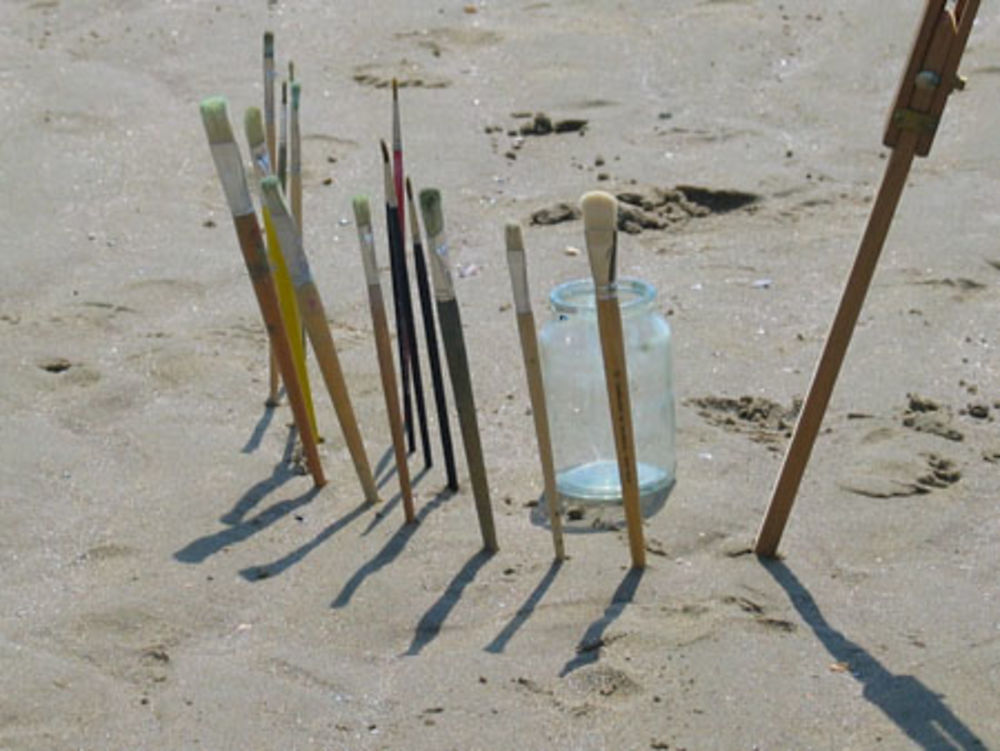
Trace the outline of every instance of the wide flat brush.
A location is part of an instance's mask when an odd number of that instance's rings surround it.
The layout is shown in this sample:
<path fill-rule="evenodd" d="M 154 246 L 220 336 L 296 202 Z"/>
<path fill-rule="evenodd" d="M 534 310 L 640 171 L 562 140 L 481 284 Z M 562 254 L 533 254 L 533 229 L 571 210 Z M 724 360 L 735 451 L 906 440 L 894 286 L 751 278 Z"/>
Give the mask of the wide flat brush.
<path fill-rule="evenodd" d="M 540 363 L 535 323 L 530 300 L 525 253 L 520 225 L 510 222 L 505 229 L 506 250 L 515 306 L 516 315 L 536 433 L 537 441 L 556 559 L 563 560 L 565 555 L 560 507 L 557 489 L 543 378 Z"/>
<path fill-rule="evenodd" d="M 212 155 L 233 219 L 236 232 L 244 259 L 270 340 L 273 344 L 279 368 L 288 390 L 289 401 L 302 442 L 307 465 L 318 487 L 326 483 L 318 451 L 316 436 L 310 420 L 302 387 L 296 373 L 291 345 L 285 334 L 285 327 L 265 248 L 246 179 L 241 154 L 234 138 L 226 100 L 221 97 L 212 97 L 201 101 L 200 110 Z"/>
<path fill-rule="evenodd" d="M 320 441 L 306 362 L 305 344 L 300 316 L 293 286 L 272 221 L 269 208 L 263 204 L 261 212 L 265 229 L 269 261 L 271 265 L 284 323 L 286 327 L 285 333 L 291 345 L 297 374 L 301 383 L 312 427 Z M 251 154 L 251 160 L 258 181 L 271 174 L 271 168 L 265 141 L 265 133 L 259 108 L 251 107 L 246 110 L 244 120 L 245 131 Z"/>
<path fill-rule="evenodd" d="M 496 552 L 498 547 L 473 393 L 460 314 L 450 270 L 440 193 L 437 189 L 425 189 L 420 192 L 421 211 L 431 253 L 431 268 L 439 322 L 457 409 L 478 518 L 485 549 Z"/>
<path fill-rule="evenodd" d="M 601 191 L 593 191 L 585 194 L 581 200 L 587 250 L 594 282 L 598 322 L 610 411 L 633 568 L 645 568 L 645 551 L 630 400 L 621 315 L 616 286 L 617 221 L 617 202 L 613 195 Z"/>
<path fill-rule="evenodd" d="M 459 489 L 444 386 L 439 355 L 434 313 L 419 221 L 410 181 L 407 177 L 406 184 L 407 204 L 411 229 L 416 280 L 422 315 L 434 396 L 447 478 L 447 487 L 454 491 Z"/>
<path fill-rule="evenodd" d="M 261 189 L 271 213 L 285 259 L 289 269 L 307 334 L 332 401 L 366 500 L 371 503 L 379 502 L 376 486 L 364 447 L 323 305 L 317 289 L 293 218 L 287 205 L 276 176 L 270 176 L 261 181 Z"/>
<path fill-rule="evenodd" d="M 385 401 L 391 433 L 402 500 L 407 523 L 413 523 L 416 518 L 407 458 L 406 448 L 389 331 L 376 259 L 369 201 L 364 195 L 353 198 L 353 206 L 366 281 L 375 339 L 376 350 Z"/>

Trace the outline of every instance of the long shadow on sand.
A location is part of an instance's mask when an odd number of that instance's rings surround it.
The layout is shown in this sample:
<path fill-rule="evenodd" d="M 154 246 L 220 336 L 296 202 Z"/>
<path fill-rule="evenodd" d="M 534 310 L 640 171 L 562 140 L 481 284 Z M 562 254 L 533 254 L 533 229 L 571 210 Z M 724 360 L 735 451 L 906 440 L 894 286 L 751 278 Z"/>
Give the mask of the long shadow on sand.
<path fill-rule="evenodd" d="M 927 751 L 971 751 L 985 749 L 984 743 L 949 709 L 940 696 L 912 676 L 894 674 L 863 648 L 832 627 L 822 614 L 811 594 L 783 562 L 761 558 L 761 563 L 788 595 L 793 606 L 835 660 L 848 665 L 852 676 L 863 685 L 863 697 L 876 706 L 916 744 Z"/>
<path fill-rule="evenodd" d="M 311 502 L 321 489 L 314 486 L 305 493 L 297 497 L 276 503 L 253 517 L 213 534 L 196 539 L 174 554 L 176 560 L 186 563 L 201 563 L 206 559 L 226 547 L 243 541 L 254 535 L 301 507 Z"/>
<path fill-rule="evenodd" d="M 451 581 L 444 592 L 421 618 L 416 627 L 413 639 L 405 654 L 407 656 L 415 656 L 432 641 L 437 637 L 445 621 L 461 597 L 467 585 L 471 583 L 482 568 L 493 556 L 494 552 L 483 549 L 471 557 Z"/>
<path fill-rule="evenodd" d="M 428 502 L 417 512 L 415 524 L 403 524 L 375 556 L 360 567 L 344 585 L 330 606 L 336 609 L 347 606 L 355 593 L 366 579 L 394 561 L 405 548 L 408 542 L 424 519 L 453 495 L 453 491 L 445 489 Z"/>
<path fill-rule="evenodd" d="M 371 509 L 372 505 L 367 502 L 363 502 L 352 510 L 329 525 L 316 535 L 312 540 L 277 560 L 267 564 L 252 566 L 244 569 L 239 572 L 242 577 L 251 582 L 279 575 L 289 568 L 302 560 L 311 552 L 331 537 L 349 525 L 366 511 Z"/>
<path fill-rule="evenodd" d="M 381 524 L 401 502 L 402 498 L 401 492 L 397 491 L 391 499 L 385 503 L 373 517 L 369 524 L 361 533 L 361 537 L 365 537 Z M 418 484 L 429 471 L 429 468 L 425 468 L 411 478 L 411 487 L 414 491 Z"/>
<path fill-rule="evenodd" d="M 296 442 L 297 432 L 294 426 L 289 428 L 285 446 L 282 457 L 274 467 L 270 476 L 256 483 L 241 496 L 230 510 L 219 519 L 226 525 L 238 525 L 244 518 L 262 499 L 294 477 L 300 474 L 293 465 L 292 461 Z"/>
<path fill-rule="evenodd" d="M 301 507 L 311 502 L 321 489 L 315 487 L 294 498 L 284 500 L 274 504 L 249 519 L 246 515 L 267 496 L 290 479 L 301 475 L 290 465 L 295 443 L 296 434 L 293 427 L 289 432 L 283 457 L 274 468 L 271 476 L 255 484 L 238 499 L 233 508 L 220 518 L 227 528 L 192 541 L 174 554 L 176 560 L 186 563 L 199 563 L 228 546 L 245 540 Z"/>
<path fill-rule="evenodd" d="M 259 447 L 263 437 L 273 419 L 276 407 L 272 405 L 265 405 L 265 409 L 253 430 L 246 444 L 241 450 L 242 453 L 249 454 L 257 450 Z"/>
<path fill-rule="evenodd" d="M 608 626 L 616 620 L 633 599 L 644 571 L 643 569 L 631 568 L 616 590 L 602 616 L 589 626 L 577 646 L 577 656 L 566 663 L 559 675 L 563 677 L 584 666 L 598 661 L 600 654 L 600 648 L 604 643 L 603 636 Z"/>
<path fill-rule="evenodd" d="M 532 614 L 540 601 L 552 584 L 561 568 L 563 562 L 559 560 L 554 560 L 542 579 L 517 611 L 514 616 L 495 638 L 483 650 L 495 654 L 502 653 L 511 639 Z"/>

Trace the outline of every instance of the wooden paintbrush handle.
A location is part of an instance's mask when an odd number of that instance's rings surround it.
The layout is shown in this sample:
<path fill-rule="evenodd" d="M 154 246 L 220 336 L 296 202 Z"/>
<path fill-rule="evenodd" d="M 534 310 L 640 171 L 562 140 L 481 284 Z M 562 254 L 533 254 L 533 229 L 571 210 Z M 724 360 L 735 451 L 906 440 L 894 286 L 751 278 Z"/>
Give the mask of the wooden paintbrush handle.
<path fill-rule="evenodd" d="M 406 453 L 404 430 L 401 411 L 398 399 L 397 383 L 395 377 L 389 332 L 383 297 L 380 284 L 368 285 L 369 299 L 381 380 L 387 409 L 405 516 L 407 523 L 413 523 L 416 517 Z"/>
<path fill-rule="evenodd" d="M 311 279 L 296 287 L 297 295 L 304 324 L 316 355 L 316 359 L 329 392 L 349 451 L 367 501 L 374 504 L 380 501 L 372 472 L 367 457 L 336 350 L 326 319 L 324 310 L 314 283 Z"/>
<path fill-rule="evenodd" d="M 635 452 L 627 371 L 623 340 L 622 322 L 619 304 L 616 297 L 602 297 L 598 289 L 597 302 L 598 322 L 613 432 L 633 566 L 637 568 L 645 568 L 645 550 L 637 473 L 637 460 Z"/>
<path fill-rule="evenodd" d="M 523 355 L 543 475 L 545 495 L 549 512 L 556 558 L 561 561 L 566 557 L 562 532 L 562 524 L 548 418 L 546 408 L 545 394 L 539 357 L 535 323 L 533 313 L 529 310 L 516 315 Z"/>
<path fill-rule="evenodd" d="M 438 317 L 454 394 L 476 508 L 485 548 L 490 551 L 498 551 L 498 546 L 478 425 L 475 404 L 457 301 L 452 299 L 437 302 Z"/>
<path fill-rule="evenodd" d="M 267 254 L 255 214 L 246 214 L 241 216 L 234 216 L 235 229 L 277 363 L 285 384 L 294 419 L 300 434 L 307 464 L 318 487 L 326 483 L 317 446 L 317 440 L 306 404 L 306 398 L 296 372 L 291 345 L 286 336 L 277 293 L 267 260 Z"/>

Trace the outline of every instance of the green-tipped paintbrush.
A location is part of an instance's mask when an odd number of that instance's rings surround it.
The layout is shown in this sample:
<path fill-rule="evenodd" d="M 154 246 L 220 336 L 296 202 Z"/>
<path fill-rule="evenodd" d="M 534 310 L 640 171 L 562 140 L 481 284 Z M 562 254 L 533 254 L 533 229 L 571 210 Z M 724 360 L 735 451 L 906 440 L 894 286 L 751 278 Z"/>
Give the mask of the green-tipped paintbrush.
<path fill-rule="evenodd" d="M 420 192 L 420 205 L 431 256 L 431 268 L 439 322 L 455 398 L 478 518 L 485 548 L 491 552 L 498 549 L 485 465 L 476 414 L 475 404 L 459 310 L 450 271 L 440 192 L 436 189 L 425 189 Z"/>
<path fill-rule="evenodd" d="M 246 179 L 241 154 L 234 138 L 226 100 L 221 97 L 213 97 L 201 101 L 200 110 L 214 162 L 232 215 L 238 239 L 270 340 L 273 344 L 279 369 L 287 388 L 290 406 L 302 441 L 307 464 L 317 486 L 325 484 L 316 438 L 309 415 L 304 394 L 296 372 L 291 345 L 286 335 L 278 298 Z"/>

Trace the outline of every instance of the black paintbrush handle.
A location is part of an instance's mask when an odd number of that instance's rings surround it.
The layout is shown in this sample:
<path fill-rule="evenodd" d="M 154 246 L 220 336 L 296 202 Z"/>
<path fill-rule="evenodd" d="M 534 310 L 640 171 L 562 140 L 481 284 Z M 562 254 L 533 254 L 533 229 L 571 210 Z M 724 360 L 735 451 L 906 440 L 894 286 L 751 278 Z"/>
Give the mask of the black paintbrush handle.
<path fill-rule="evenodd" d="M 422 244 L 416 240 L 413 245 L 416 279 L 422 314 L 429 362 L 447 478 L 447 487 L 454 491 L 459 490 L 451 437 L 444 386 L 442 376 L 428 275 Z"/>
<path fill-rule="evenodd" d="M 396 207 L 396 223 L 390 225 L 390 243 L 398 247 L 401 301 L 409 353 L 414 395 L 426 468 L 432 467 L 432 455 L 423 389 L 422 376 L 419 365 L 418 347 L 405 249 L 405 244 L 400 216 L 400 209 Z"/>
<path fill-rule="evenodd" d="M 394 240 L 398 235 L 398 210 L 387 203 L 386 208 L 387 228 L 393 298 L 393 306 L 397 335 L 397 340 L 403 397 L 403 416 L 407 439 L 408 453 L 415 451 L 415 438 L 410 387 L 410 376 L 408 328 L 405 322 L 405 309 L 402 299 L 402 283 L 400 278 L 401 268 L 404 263 L 399 245 Z"/>
<path fill-rule="evenodd" d="M 457 300 L 437 300 L 438 318 L 450 374 L 477 513 L 485 548 L 490 551 L 498 551 L 495 528 L 471 382 L 466 351 Z"/>

